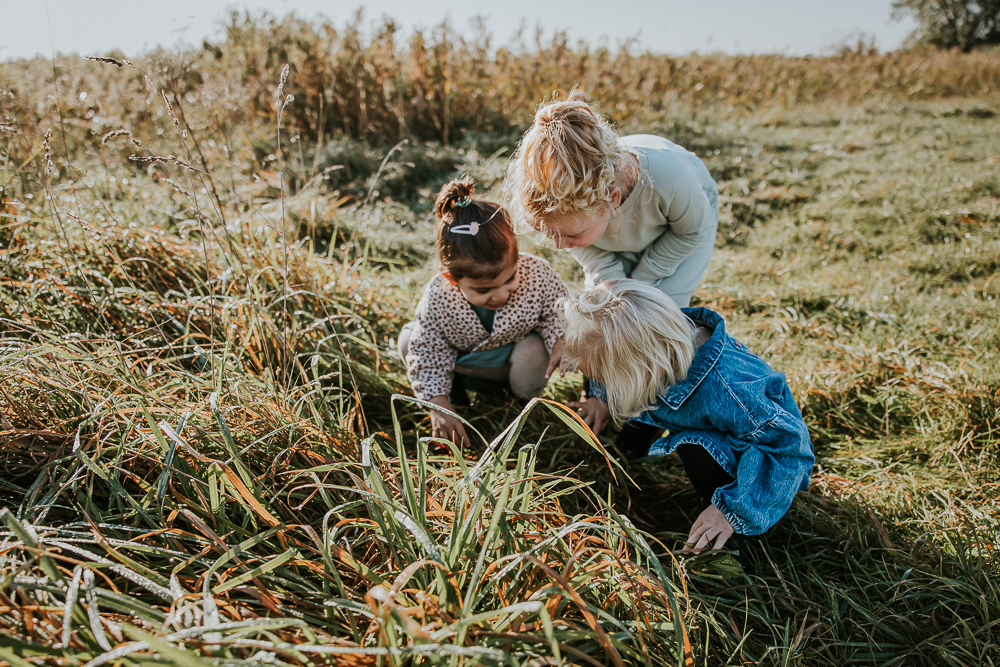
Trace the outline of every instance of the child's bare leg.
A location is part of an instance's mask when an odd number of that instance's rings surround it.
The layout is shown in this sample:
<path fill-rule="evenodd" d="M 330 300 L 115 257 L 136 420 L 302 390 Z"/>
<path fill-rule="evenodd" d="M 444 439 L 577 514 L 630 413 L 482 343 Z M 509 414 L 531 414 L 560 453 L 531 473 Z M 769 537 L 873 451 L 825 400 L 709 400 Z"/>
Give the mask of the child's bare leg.
<path fill-rule="evenodd" d="M 412 339 L 413 333 L 417 325 L 417 321 L 412 321 L 403 326 L 397 341 L 396 349 L 401 358 L 405 361 L 406 356 L 409 350 L 410 340 Z"/>
<path fill-rule="evenodd" d="M 511 388 L 516 395 L 525 399 L 529 399 L 541 395 L 547 383 L 545 375 L 549 360 L 549 354 L 541 337 L 537 334 L 531 333 L 515 345 L 510 357 L 510 370 L 509 379 Z"/>

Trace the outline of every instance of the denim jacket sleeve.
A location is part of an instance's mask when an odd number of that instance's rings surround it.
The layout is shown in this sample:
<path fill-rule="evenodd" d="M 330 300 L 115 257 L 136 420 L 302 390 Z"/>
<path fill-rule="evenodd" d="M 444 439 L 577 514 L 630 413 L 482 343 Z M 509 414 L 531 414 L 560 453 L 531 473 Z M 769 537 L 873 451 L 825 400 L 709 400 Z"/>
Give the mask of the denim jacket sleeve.
<path fill-rule="evenodd" d="M 806 488 L 815 458 L 807 428 L 792 399 L 790 390 L 780 374 L 736 385 L 720 374 L 714 374 L 712 385 L 720 400 L 729 404 L 728 409 L 709 411 L 709 422 L 720 431 L 729 455 L 730 471 L 736 481 L 715 491 L 712 503 L 722 511 L 738 533 L 750 535 L 761 534 L 773 526 L 788 510 L 796 492 Z M 681 439 L 686 435 L 682 432 L 675 436 Z"/>
<path fill-rule="evenodd" d="M 592 378 L 588 378 L 589 382 L 587 396 L 597 398 L 607 403 L 607 391 L 604 385 L 599 381 Z"/>

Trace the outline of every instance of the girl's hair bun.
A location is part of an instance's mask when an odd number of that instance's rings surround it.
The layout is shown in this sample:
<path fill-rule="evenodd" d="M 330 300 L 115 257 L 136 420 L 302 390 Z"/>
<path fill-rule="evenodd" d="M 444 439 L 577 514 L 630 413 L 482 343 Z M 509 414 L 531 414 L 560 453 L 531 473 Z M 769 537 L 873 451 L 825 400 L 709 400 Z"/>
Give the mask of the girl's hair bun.
<path fill-rule="evenodd" d="M 456 281 L 463 277 L 480 278 L 493 278 L 517 261 L 517 242 L 510 219 L 506 211 L 496 203 L 474 198 L 474 181 L 468 177 L 447 182 L 440 190 L 435 201 L 435 211 L 438 221 L 436 234 L 438 255 L 442 268 Z"/>
<path fill-rule="evenodd" d="M 454 211 L 456 207 L 468 206 L 474 196 L 474 182 L 472 178 L 467 177 L 462 179 L 454 179 L 443 186 L 438 195 L 435 204 L 435 212 L 438 219 L 443 221 L 454 216 Z"/>
<path fill-rule="evenodd" d="M 581 118 L 592 117 L 594 123 L 599 122 L 599 118 L 589 105 L 584 94 L 579 90 L 574 88 L 568 97 L 562 100 L 557 97 L 547 104 L 542 105 L 537 108 L 534 120 L 534 124 L 541 128 L 550 130 L 564 123 L 581 123 Z"/>

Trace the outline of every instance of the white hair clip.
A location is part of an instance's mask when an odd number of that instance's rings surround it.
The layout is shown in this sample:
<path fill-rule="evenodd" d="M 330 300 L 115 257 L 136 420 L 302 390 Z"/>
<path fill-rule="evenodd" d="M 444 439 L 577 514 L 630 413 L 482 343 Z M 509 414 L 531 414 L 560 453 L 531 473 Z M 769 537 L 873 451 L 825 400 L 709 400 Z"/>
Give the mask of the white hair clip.
<path fill-rule="evenodd" d="M 478 233 L 480 226 L 478 222 L 473 222 L 467 225 L 458 225 L 449 227 L 450 232 L 458 234 L 466 234 L 474 236 Z"/>

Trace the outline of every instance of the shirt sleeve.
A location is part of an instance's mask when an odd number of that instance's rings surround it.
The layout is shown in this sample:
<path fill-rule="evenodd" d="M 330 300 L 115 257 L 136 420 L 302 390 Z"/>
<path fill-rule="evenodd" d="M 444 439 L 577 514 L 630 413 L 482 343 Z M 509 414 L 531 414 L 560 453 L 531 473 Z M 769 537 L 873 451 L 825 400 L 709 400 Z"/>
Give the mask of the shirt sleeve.
<path fill-rule="evenodd" d="M 584 269 L 587 286 L 594 286 L 605 280 L 624 279 L 628 277 L 620 260 L 612 252 L 592 246 L 573 248 L 570 253 L 574 258 Z"/>
<path fill-rule="evenodd" d="M 738 533 L 749 535 L 762 534 L 774 525 L 788 510 L 796 493 L 809 478 L 815 459 L 807 428 L 800 415 L 792 414 L 766 396 L 767 391 L 789 391 L 782 378 L 777 382 L 759 382 L 752 388 L 761 395 L 754 396 L 743 388 L 736 394 L 721 380 L 720 398 L 738 407 L 750 401 L 767 401 L 774 409 L 772 414 L 750 432 L 746 432 L 746 413 L 735 417 L 742 409 L 719 411 L 712 416 L 713 425 L 725 433 L 731 449 L 742 450 L 737 462 L 734 482 L 715 491 L 711 502 L 723 512 Z"/>
<path fill-rule="evenodd" d="M 679 165 L 675 168 L 663 169 L 667 176 L 654 177 L 654 186 L 669 210 L 664 211 L 668 225 L 666 230 L 647 247 L 632 273 L 631 278 L 653 284 L 658 280 L 672 276 L 680 264 L 689 257 L 708 235 L 714 235 L 716 229 L 714 208 L 701 184 L 687 166 Z"/>
<path fill-rule="evenodd" d="M 426 303 L 422 302 L 417 309 L 417 322 L 411 337 L 409 351 L 406 357 L 407 375 L 415 397 L 425 400 L 450 393 L 455 363 L 458 357 L 458 351 L 449 344 L 438 327 L 434 325 L 432 314 Z"/>
<path fill-rule="evenodd" d="M 551 352 L 555 344 L 565 333 L 566 323 L 556 306 L 556 301 L 560 298 L 569 296 L 568 289 L 552 268 L 547 263 L 541 263 L 539 272 L 540 286 L 544 292 L 543 305 L 536 328 L 542 337 L 548 351 Z"/>
<path fill-rule="evenodd" d="M 592 378 L 588 378 L 587 393 L 587 397 L 597 398 L 607 403 L 607 390 L 603 383 Z"/>

